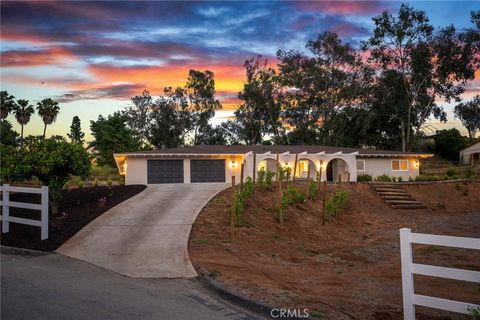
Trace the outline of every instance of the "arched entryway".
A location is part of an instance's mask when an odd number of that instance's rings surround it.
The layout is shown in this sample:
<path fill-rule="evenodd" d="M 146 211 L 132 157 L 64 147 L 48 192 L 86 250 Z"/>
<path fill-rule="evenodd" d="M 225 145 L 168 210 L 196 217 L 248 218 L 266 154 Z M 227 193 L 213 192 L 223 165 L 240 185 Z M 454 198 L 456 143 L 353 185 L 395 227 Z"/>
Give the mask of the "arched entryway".
<path fill-rule="evenodd" d="M 276 159 L 271 158 L 267 158 L 258 162 L 257 168 L 257 172 L 261 170 L 262 169 L 266 171 L 277 172 L 277 165 L 278 163 Z"/>
<path fill-rule="evenodd" d="M 296 174 L 296 178 L 301 179 L 312 179 L 316 177 L 318 171 L 315 164 L 312 160 L 305 158 L 299 158 L 297 162 Z"/>
<path fill-rule="evenodd" d="M 346 161 L 342 159 L 338 158 L 336 158 L 329 161 L 326 168 L 326 177 L 327 181 L 337 182 L 342 181 L 348 181 L 349 177 L 349 167 Z"/>

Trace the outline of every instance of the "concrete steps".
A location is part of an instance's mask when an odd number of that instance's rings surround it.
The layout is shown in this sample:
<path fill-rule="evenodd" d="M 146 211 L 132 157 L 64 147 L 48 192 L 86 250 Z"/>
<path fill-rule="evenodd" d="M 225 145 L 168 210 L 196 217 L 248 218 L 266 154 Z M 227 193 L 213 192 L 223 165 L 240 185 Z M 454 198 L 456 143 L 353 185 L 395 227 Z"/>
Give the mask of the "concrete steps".
<path fill-rule="evenodd" d="M 376 184 L 371 184 L 372 187 L 377 194 L 388 204 L 395 209 L 422 209 L 426 207 L 411 196 L 408 192 L 403 189 L 401 185 L 397 184 L 378 183 Z"/>

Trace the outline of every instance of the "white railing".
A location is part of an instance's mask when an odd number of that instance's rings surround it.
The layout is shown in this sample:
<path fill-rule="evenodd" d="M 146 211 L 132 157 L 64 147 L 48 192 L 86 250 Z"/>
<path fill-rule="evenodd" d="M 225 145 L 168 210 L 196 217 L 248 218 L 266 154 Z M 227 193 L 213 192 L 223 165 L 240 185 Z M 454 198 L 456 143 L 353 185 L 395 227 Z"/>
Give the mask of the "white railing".
<path fill-rule="evenodd" d="M 2 209 L 2 215 L 0 215 L 0 219 L 2 220 L 2 232 L 5 233 L 9 232 L 9 223 L 11 222 L 41 227 L 41 240 L 48 239 L 48 186 L 43 186 L 40 188 L 18 187 L 13 187 L 7 184 L 3 184 L 0 188 L 3 198 L 0 202 Z M 10 207 L 29 209 L 41 211 L 41 220 L 28 219 L 10 216 L 9 211 Z M 41 203 L 39 204 L 10 201 L 10 192 L 15 192 L 37 194 L 41 194 Z"/>
<path fill-rule="evenodd" d="M 470 312 L 471 309 L 480 307 L 480 305 L 416 294 L 414 292 L 414 287 L 413 274 L 423 275 L 450 279 L 480 283 L 480 272 L 474 271 L 450 268 L 413 263 L 412 258 L 412 243 L 480 250 L 480 239 L 474 238 L 445 236 L 426 234 L 413 233 L 407 227 L 400 230 L 400 241 L 401 257 L 402 275 L 403 307 L 405 320 L 415 320 L 415 305 L 423 306 L 466 314 Z"/>

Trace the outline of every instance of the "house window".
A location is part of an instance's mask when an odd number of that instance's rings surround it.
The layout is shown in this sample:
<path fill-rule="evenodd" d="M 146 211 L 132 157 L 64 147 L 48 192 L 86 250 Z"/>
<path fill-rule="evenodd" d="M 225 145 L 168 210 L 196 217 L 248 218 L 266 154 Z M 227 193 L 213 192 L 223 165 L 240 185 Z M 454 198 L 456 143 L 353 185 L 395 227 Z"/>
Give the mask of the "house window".
<path fill-rule="evenodd" d="M 359 171 L 363 171 L 361 172 L 365 171 L 365 160 L 357 160 L 356 163 L 357 169 L 355 170 Z"/>
<path fill-rule="evenodd" d="M 392 160 L 392 171 L 408 171 L 408 160 Z"/>

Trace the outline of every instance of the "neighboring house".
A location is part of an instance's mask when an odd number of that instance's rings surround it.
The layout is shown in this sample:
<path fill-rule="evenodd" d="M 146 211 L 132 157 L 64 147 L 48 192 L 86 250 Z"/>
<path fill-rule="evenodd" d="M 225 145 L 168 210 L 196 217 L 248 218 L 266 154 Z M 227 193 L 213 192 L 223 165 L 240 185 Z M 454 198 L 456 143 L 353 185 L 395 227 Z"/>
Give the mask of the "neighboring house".
<path fill-rule="evenodd" d="M 477 143 L 471 146 L 460 151 L 460 159 L 461 163 L 466 164 L 470 164 L 472 165 L 480 163 L 480 142 Z"/>
<path fill-rule="evenodd" d="M 322 171 L 321 180 L 334 181 L 357 181 L 357 175 L 368 174 L 375 176 L 386 174 L 390 176 L 401 177 L 405 180 L 419 175 L 420 160 L 434 155 L 403 152 L 333 147 L 325 146 L 302 146 L 298 145 L 286 146 L 253 146 L 235 145 L 231 146 L 200 146 L 113 154 L 120 173 L 126 175 L 126 184 L 188 183 L 205 182 L 231 182 L 232 176 L 236 176 L 236 182 L 240 181 L 242 162 L 244 166 L 244 180 L 262 168 L 275 172 L 277 153 L 281 166 L 288 166 L 293 169 L 296 154 L 298 155 L 296 177 L 300 179 L 314 177 L 321 167 Z"/>

